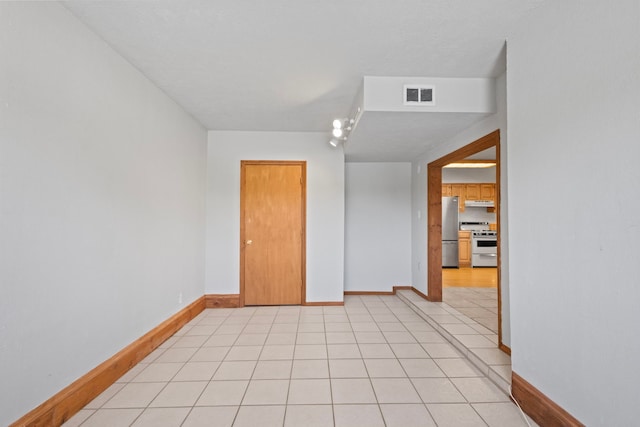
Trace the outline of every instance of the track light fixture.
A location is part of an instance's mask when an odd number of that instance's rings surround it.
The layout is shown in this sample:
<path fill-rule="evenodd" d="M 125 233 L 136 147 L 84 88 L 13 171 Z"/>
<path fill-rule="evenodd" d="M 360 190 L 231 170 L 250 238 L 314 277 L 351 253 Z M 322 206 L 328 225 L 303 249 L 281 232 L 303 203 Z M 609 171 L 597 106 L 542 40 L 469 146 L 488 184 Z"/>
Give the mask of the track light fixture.
<path fill-rule="evenodd" d="M 336 147 L 342 142 L 346 141 L 355 121 L 354 119 L 346 118 L 341 119 L 334 119 L 332 123 L 333 127 L 332 132 L 332 137 L 329 142 L 332 147 Z"/>

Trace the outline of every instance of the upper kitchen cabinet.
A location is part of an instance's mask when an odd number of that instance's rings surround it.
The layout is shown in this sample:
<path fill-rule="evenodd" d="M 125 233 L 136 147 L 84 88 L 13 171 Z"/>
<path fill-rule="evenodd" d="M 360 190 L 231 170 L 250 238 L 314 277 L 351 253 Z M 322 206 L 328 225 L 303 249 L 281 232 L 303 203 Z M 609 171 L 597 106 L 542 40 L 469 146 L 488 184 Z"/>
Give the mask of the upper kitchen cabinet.
<path fill-rule="evenodd" d="M 481 200 L 480 193 L 481 195 L 480 184 L 465 184 L 465 190 L 466 200 Z"/>
<path fill-rule="evenodd" d="M 480 200 L 493 200 L 495 203 L 495 184 L 480 184 Z"/>
<path fill-rule="evenodd" d="M 491 183 L 456 183 L 454 184 L 442 184 L 442 197 L 450 197 L 457 196 L 459 199 L 459 212 L 465 212 L 465 200 L 491 200 L 495 202 L 495 184 Z M 487 208 L 488 212 L 494 212 L 494 208 Z"/>

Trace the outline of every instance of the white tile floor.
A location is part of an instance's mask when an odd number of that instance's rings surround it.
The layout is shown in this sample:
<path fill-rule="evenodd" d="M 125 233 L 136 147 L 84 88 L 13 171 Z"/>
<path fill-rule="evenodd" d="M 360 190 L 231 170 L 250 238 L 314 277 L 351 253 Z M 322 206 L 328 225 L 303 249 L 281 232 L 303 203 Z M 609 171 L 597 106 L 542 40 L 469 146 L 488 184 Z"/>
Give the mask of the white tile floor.
<path fill-rule="evenodd" d="M 459 287 L 445 287 L 443 290 L 443 302 L 497 334 L 498 332 L 498 326 L 497 315 L 498 311 L 497 298 L 497 288 Z"/>
<path fill-rule="evenodd" d="M 348 427 L 409 426 L 526 426 L 516 407 L 501 388 L 464 356 L 471 351 L 481 350 L 482 359 L 504 362 L 496 352 L 490 332 L 474 330 L 475 322 L 461 322 L 460 314 L 447 305 L 427 303 L 412 292 L 404 291 L 395 296 L 346 296 L 344 307 L 255 307 L 205 310 L 66 423 L 65 427 L 126 426 L 344 426 Z M 451 338 L 475 336 L 487 339 L 493 345 L 486 348 L 471 339 L 472 350 L 462 347 L 458 341 L 449 342 L 438 330 Z M 475 333 L 459 327 L 448 332 L 442 325 L 469 326 Z M 440 325 L 430 315 L 454 323 Z"/>

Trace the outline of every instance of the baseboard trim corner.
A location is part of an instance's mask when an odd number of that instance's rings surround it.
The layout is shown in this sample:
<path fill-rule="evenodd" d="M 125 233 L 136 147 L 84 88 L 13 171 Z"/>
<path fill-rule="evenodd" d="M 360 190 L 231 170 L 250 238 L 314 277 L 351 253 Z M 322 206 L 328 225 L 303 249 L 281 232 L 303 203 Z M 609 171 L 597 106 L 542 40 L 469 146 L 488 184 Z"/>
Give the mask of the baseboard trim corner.
<path fill-rule="evenodd" d="M 236 308 L 240 307 L 240 294 L 205 294 L 204 299 L 206 308 Z"/>
<path fill-rule="evenodd" d="M 511 356 L 511 348 L 503 343 L 501 341 L 498 346 L 498 348 L 506 354 L 510 356 Z"/>
<path fill-rule="evenodd" d="M 565 410 L 536 388 L 514 372 L 512 372 L 512 395 L 524 411 L 528 415 L 537 423 L 542 426 L 549 427 L 583 427 L 585 426 Z"/>
<path fill-rule="evenodd" d="M 186 324 L 205 309 L 205 297 L 200 297 L 192 303 L 93 369 L 37 407 L 10 425 L 10 427 L 41 426 L 60 426 L 110 386 L 118 379 Z"/>

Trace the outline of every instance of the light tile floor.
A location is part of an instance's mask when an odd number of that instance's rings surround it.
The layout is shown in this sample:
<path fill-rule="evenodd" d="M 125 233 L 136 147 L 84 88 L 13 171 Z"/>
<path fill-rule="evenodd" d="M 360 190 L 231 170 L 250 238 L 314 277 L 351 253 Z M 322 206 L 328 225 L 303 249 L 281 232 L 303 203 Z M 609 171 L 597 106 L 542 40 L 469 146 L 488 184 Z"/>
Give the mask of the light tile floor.
<path fill-rule="evenodd" d="M 427 303 L 411 291 L 402 291 L 396 296 L 347 296 L 344 307 L 253 307 L 205 310 L 66 423 L 65 427 L 170 426 L 343 426 L 347 427 L 474 426 L 526 426 L 517 408 L 502 389 L 490 377 L 494 365 L 471 363 L 464 355 L 483 361 L 506 362 L 496 352 L 494 334 L 446 304 Z M 485 338 L 492 346 L 485 347 L 479 338 Z"/>
<path fill-rule="evenodd" d="M 498 332 L 498 324 L 497 315 L 498 311 L 497 298 L 497 288 L 461 287 L 443 287 L 443 301 L 463 314 L 497 334 Z"/>

